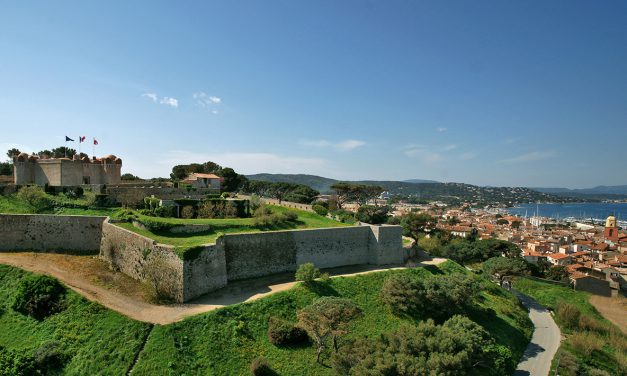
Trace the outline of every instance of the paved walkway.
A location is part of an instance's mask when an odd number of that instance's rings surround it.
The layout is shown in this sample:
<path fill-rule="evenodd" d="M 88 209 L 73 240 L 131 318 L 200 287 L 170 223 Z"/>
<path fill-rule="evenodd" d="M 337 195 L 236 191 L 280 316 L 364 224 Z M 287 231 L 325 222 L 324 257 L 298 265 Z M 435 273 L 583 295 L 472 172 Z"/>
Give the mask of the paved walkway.
<path fill-rule="evenodd" d="M 293 273 L 286 273 L 242 281 L 230 282 L 226 287 L 184 304 L 156 305 L 145 302 L 139 291 L 138 283 L 119 273 L 103 270 L 101 261 L 94 257 L 44 253 L 32 253 L 24 252 L 8 253 L 0 252 L 0 263 L 15 266 L 32 272 L 49 275 L 56 278 L 87 299 L 100 303 L 106 307 L 136 320 L 156 324 L 167 324 L 179 321 L 190 316 L 224 307 L 228 305 L 251 301 L 288 289 L 295 285 Z M 406 266 L 390 266 L 358 265 L 324 270 L 334 277 L 344 277 L 402 268 Z M 447 260 L 435 258 L 427 260 L 422 260 L 407 266 L 437 265 Z M 115 288 L 94 280 L 94 272 L 100 276 L 99 280 L 108 279 Z M 113 279 L 127 278 L 122 286 Z"/>
<path fill-rule="evenodd" d="M 529 311 L 529 316 L 535 327 L 532 338 L 513 376 L 546 376 L 549 374 L 552 360 L 560 345 L 561 338 L 561 334 L 549 311 L 533 299 L 516 291 L 512 290 L 518 298 Z"/>

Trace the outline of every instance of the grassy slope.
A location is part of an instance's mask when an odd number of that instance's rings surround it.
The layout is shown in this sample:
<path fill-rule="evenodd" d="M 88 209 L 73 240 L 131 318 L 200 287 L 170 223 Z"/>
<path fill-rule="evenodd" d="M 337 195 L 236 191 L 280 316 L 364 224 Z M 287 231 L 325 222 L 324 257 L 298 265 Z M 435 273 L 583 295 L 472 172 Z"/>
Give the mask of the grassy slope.
<path fill-rule="evenodd" d="M 37 213 L 44 214 L 72 215 L 103 216 L 108 216 L 120 209 L 116 208 L 88 209 L 77 207 L 61 207 L 62 205 L 71 206 L 88 206 L 93 193 L 85 191 L 85 195 L 81 198 L 75 199 L 70 199 L 61 194 L 57 195 L 46 195 L 47 198 L 53 201 L 57 204 L 57 208 L 53 208 L 42 210 L 38 210 L 28 203 L 19 199 L 13 195 L 6 196 L 0 195 L 0 213 L 25 214 L 33 214 Z"/>
<path fill-rule="evenodd" d="M 125 374 L 141 346 L 143 339 L 150 329 L 150 325 L 134 321 L 86 300 L 69 290 L 66 296 L 66 309 L 40 322 L 10 309 L 18 282 L 29 273 L 12 267 L 0 265 L 0 345 L 31 354 L 43 343 L 54 340 L 61 344 L 64 352 L 72 357 L 66 365 L 63 373 L 68 375 Z"/>
<path fill-rule="evenodd" d="M 267 338 L 267 321 L 270 316 L 278 316 L 295 321 L 297 310 L 309 304 L 316 298 L 323 295 L 336 295 L 353 299 L 364 311 L 364 316 L 357 320 L 348 337 L 365 336 L 373 337 L 412 321 L 392 315 L 387 308 L 378 301 L 378 293 L 385 278 L 393 273 L 404 273 L 424 276 L 430 273 L 466 272 L 462 267 L 448 261 L 439 268 L 420 268 L 398 271 L 390 271 L 345 278 L 334 278 L 328 283 L 321 283 L 313 290 L 301 286 L 249 303 L 235 305 L 227 308 L 190 318 L 178 323 L 167 326 L 156 326 L 134 370 L 134 374 L 191 374 L 228 375 L 248 374 L 250 361 L 257 356 L 264 356 L 281 375 L 335 375 L 334 370 L 316 365 L 313 347 L 279 348 L 270 344 Z M 478 308 L 469 315 L 492 333 L 499 343 L 509 346 L 517 360 L 521 356 L 529 340 L 532 330 L 526 311 L 520 307 L 514 297 L 484 280 L 485 289 Z"/>
<path fill-rule="evenodd" d="M 129 223 L 117 223 L 116 225 L 150 238 L 160 243 L 186 247 L 196 246 L 206 244 L 215 243 L 216 239 L 220 233 L 234 233 L 267 231 L 312 228 L 322 228 L 348 226 L 348 225 L 311 212 L 277 206 L 271 206 L 273 211 L 277 213 L 283 213 L 289 211 L 298 213 L 298 222 L 281 226 L 276 226 L 263 230 L 254 226 L 252 218 L 216 219 L 190 219 L 145 217 L 153 221 L 157 221 L 172 224 L 198 224 L 211 225 L 213 230 L 192 235 L 186 234 L 176 234 L 168 232 L 161 232 L 157 233 L 147 230 L 139 229 Z M 137 215 L 140 219 L 145 216 Z"/>
<path fill-rule="evenodd" d="M 617 336 L 611 339 L 606 336 L 598 336 L 605 344 L 601 350 L 596 350 L 591 353 L 584 354 L 573 349 L 572 345 L 568 339 L 561 344 L 560 352 L 565 350 L 570 352 L 576 356 L 581 364 L 602 369 L 613 375 L 619 372 L 616 356 L 620 356 L 617 346 L 617 339 L 621 336 L 623 345 L 627 340 L 627 336 L 619 334 L 620 330 L 600 315 L 596 309 L 588 302 L 590 294 L 586 292 L 578 291 L 568 288 L 540 281 L 528 279 L 520 279 L 515 282 L 515 287 L 520 291 L 532 297 L 544 306 L 554 310 L 558 301 L 563 301 L 576 306 L 582 313 L 600 324 L 605 325 L 609 328 L 614 327 Z M 568 336 L 574 332 L 567 328 L 560 322 L 559 317 L 556 317 L 556 321 L 562 332 Z M 627 348 L 622 350 L 627 353 Z M 557 358 L 554 361 L 554 367 Z"/>

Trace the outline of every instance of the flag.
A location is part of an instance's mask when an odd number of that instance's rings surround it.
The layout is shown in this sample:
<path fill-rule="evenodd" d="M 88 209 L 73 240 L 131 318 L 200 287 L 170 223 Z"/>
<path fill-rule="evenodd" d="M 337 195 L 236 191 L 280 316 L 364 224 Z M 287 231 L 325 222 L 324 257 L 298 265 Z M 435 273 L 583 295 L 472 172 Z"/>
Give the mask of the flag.
<path fill-rule="evenodd" d="M 85 142 L 86 138 L 85 136 L 81 136 L 80 135 L 79 140 L 80 143 Z"/>
<path fill-rule="evenodd" d="M 67 136 L 65 136 L 65 142 L 72 141 L 70 142 L 74 142 L 75 141 Z"/>
<path fill-rule="evenodd" d="M 93 144 L 96 145 L 98 145 L 98 141 L 94 138 L 93 140 Z"/>

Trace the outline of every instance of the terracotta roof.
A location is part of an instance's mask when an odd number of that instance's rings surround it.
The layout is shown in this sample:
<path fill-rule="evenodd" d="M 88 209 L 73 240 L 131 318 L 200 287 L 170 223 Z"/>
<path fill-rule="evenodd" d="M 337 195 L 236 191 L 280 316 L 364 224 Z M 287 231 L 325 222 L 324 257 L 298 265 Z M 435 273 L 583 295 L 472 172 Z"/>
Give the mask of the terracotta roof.
<path fill-rule="evenodd" d="M 557 260 L 567 258 L 571 256 L 563 254 L 558 253 L 555 253 L 547 255 L 547 257 Z"/>
<path fill-rule="evenodd" d="M 190 174 L 195 177 L 200 178 L 216 179 L 220 179 L 220 177 L 214 174 L 195 173 L 194 173 Z"/>

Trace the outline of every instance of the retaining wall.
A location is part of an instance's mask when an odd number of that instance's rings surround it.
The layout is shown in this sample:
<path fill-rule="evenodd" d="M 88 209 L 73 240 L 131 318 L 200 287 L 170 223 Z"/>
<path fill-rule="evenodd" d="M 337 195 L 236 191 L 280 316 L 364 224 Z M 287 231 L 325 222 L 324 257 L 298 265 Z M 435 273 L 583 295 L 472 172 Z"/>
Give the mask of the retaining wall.
<path fill-rule="evenodd" d="M 102 232 L 104 217 L 96 217 L 59 215 L 23 214 L 1 214 L 0 219 L 0 251 L 32 251 L 55 252 L 68 252 L 82 254 L 98 254 L 100 247 L 100 240 L 102 236 Z"/>
<path fill-rule="evenodd" d="M 185 197 L 192 198 L 204 198 L 208 194 L 215 193 L 219 193 L 219 190 L 207 188 L 199 188 L 193 191 L 181 188 L 159 187 L 136 187 L 114 186 L 109 186 L 106 191 L 110 199 L 124 206 L 138 207 L 144 205 L 144 198 L 153 195 L 158 198 L 163 199 L 177 199 Z"/>
<path fill-rule="evenodd" d="M 174 247 L 160 244 L 148 238 L 109 223 L 104 221 L 100 250 L 100 258 L 109 263 L 113 269 L 117 270 L 137 280 L 151 283 L 163 293 L 178 302 L 184 302 L 183 262 L 174 251 Z"/>

